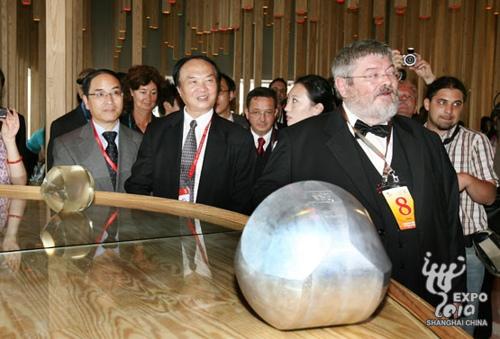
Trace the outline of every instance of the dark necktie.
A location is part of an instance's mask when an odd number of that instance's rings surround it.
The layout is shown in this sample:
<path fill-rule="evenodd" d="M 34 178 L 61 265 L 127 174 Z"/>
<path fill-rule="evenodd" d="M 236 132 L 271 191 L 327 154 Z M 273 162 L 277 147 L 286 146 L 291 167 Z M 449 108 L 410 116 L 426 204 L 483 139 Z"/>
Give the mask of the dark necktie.
<path fill-rule="evenodd" d="M 367 133 L 371 133 L 380 137 L 384 138 L 388 136 L 390 132 L 389 125 L 378 125 L 370 126 L 358 119 L 355 124 L 354 127 L 356 129 L 365 137 Z"/>
<path fill-rule="evenodd" d="M 192 203 L 194 200 L 194 174 L 190 179 L 188 174 L 191 166 L 194 160 L 195 155 L 197 148 L 196 138 L 195 133 L 195 129 L 197 125 L 196 120 L 192 120 L 190 124 L 190 128 L 185 140 L 182 150 L 181 158 L 180 181 L 180 188 L 189 188 L 190 200 Z"/>
<path fill-rule="evenodd" d="M 259 137 L 258 140 L 257 154 L 260 156 L 262 156 L 263 155 L 265 151 L 264 149 L 265 139 L 263 137 Z"/>
<path fill-rule="evenodd" d="M 117 136 L 117 132 L 111 131 L 107 131 L 102 133 L 103 136 L 106 140 L 108 144 L 105 151 L 111 160 L 116 164 L 118 164 L 118 148 L 115 142 L 116 136 Z M 106 162 L 114 190 L 116 190 L 116 180 L 117 174 L 115 170 Z"/>

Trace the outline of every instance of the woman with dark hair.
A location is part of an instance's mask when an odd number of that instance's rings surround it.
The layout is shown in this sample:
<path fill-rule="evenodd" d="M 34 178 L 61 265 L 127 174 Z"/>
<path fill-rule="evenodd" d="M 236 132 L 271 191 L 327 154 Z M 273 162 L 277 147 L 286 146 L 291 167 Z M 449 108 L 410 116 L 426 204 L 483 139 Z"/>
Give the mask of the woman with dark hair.
<path fill-rule="evenodd" d="M 285 107 L 288 126 L 292 125 L 307 118 L 318 115 L 323 112 L 328 112 L 333 110 L 334 106 L 334 98 L 333 91 L 328 81 L 323 77 L 316 75 L 307 75 L 297 79 L 294 84 L 288 95 L 287 105 Z"/>
<path fill-rule="evenodd" d="M 128 127 L 134 129 L 140 133 L 144 133 L 147 126 L 155 116 L 152 113 L 153 108 L 158 104 L 160 87 L 163 80 L 162 77 L 156 68 L 146 65 L 135 65 L 130 68 L 124 80 L 124 112 L 119 120 Z"/>

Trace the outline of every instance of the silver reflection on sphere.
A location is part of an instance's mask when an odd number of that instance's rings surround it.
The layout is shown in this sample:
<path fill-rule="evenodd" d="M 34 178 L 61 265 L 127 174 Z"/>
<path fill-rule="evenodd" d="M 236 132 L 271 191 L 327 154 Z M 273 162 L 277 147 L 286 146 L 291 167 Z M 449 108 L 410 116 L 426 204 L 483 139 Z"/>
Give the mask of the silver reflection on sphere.
<path fill-rule="evenodd" d="M 367 211 L 351 194 L 335 185 L 318 181 L 303 181 L 286 186 L 273 193 L 261 203 L 251 216 L 243 232 L 235 255 L 235 270 L 237 279 L 244 296 L 253 309 L 267 322 L 278 329 L 294 329 L 356 323 L 368 319 L 384 298 L 390 280 L 391 264 Z"/>

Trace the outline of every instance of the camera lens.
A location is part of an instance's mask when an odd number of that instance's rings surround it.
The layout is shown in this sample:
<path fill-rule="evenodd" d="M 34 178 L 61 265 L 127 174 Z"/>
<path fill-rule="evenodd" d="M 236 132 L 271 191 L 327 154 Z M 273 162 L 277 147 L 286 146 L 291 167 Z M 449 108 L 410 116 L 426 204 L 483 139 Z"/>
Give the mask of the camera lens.
<path fill-rule="evenodd" d="M 403 57 L 403 64 L 406 66 L 410 67 L 415 65 L 416 63 L 416 56 L 412 54 L 408 54 Z"/>

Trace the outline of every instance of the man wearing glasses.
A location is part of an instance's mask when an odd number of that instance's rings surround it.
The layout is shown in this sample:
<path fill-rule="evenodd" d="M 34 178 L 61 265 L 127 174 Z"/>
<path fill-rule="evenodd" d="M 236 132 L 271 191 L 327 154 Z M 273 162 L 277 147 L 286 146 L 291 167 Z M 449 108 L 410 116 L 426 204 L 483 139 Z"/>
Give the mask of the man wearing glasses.
<path fill-rule="evenodd" d="M 429 291 L 426 285 L 428 274 L 423 274 L 425 259 L 447 268 L 454 262 L 461 269 L 464 262 L 457 262 L 459 256 L 464 256 L 464 241 L 458 217 L 458 188 L 456 176 L 445 151 L 439 139 L 416 122 L 396 115 L 398 107 L 398 77 L 393 62 L 390 48 L 385 44 L 371 40 L 355 42 L 341 50 L 333 62 L 332 71 L 337 92 L 343 102 L 338 111 L 314 117 L 280 131 L 279 140 L 262 175 L 255 185 L 254 202 L 258 203 L 275 190 L 290 183 L 306 180 L 319 180 L 335 184 L 353 194 L 365 207 L 369 214 L 392 263 L 392 277 L 435 306 L 444 300 L 438 292 L 451 296 L 452 292 L 462 292 L 465 288 L 465 275 L 457 276 L 445 290 L 434 287 Z"/>
<path fill-rule="evenodd" d="M 278 114 L 277 101 L 277 96 L 275 91 L 269 88 L 261 87 L 257 87 L 248 93 L 246 100 L 245 115 L 250 124 L 250 129 L 254 142 L 257 157 L 255 173 L 255 179 L 260 176 L 277 141 L 278 131 L 273 127 Z"/>
<path fill-rule="evenodd" d="M 247 119 L 243 116 L 232 112 L 231 107 L 234 102 L 236 95 L 236 83 L 227 75 L 221 72 L 220 84 L 215 107 L 215 112 L 220 116 L 225 119 L 235 123 L 248 130 L 249 126 Z"/>
<path fill-rule="evenodd" d="M 81 165 L 91 172 L 95 182 L 95 189 L 101 191 L 125 192 L 124 187 L 124 182 L 130 175 L 132 166 L 135 160 L 143 136 L 120 123 L 119 118 L 123 109 L 123 94 L 120 82 L 113 70 L 101 69 L 90 73 L 83 81 L 82 86 L 84 104 L 91 114 L 91 120 L 83 126 L 61 136 L 55 139 L 53 152 L 54 158 L 54 166 L 63 165 Z"/>

